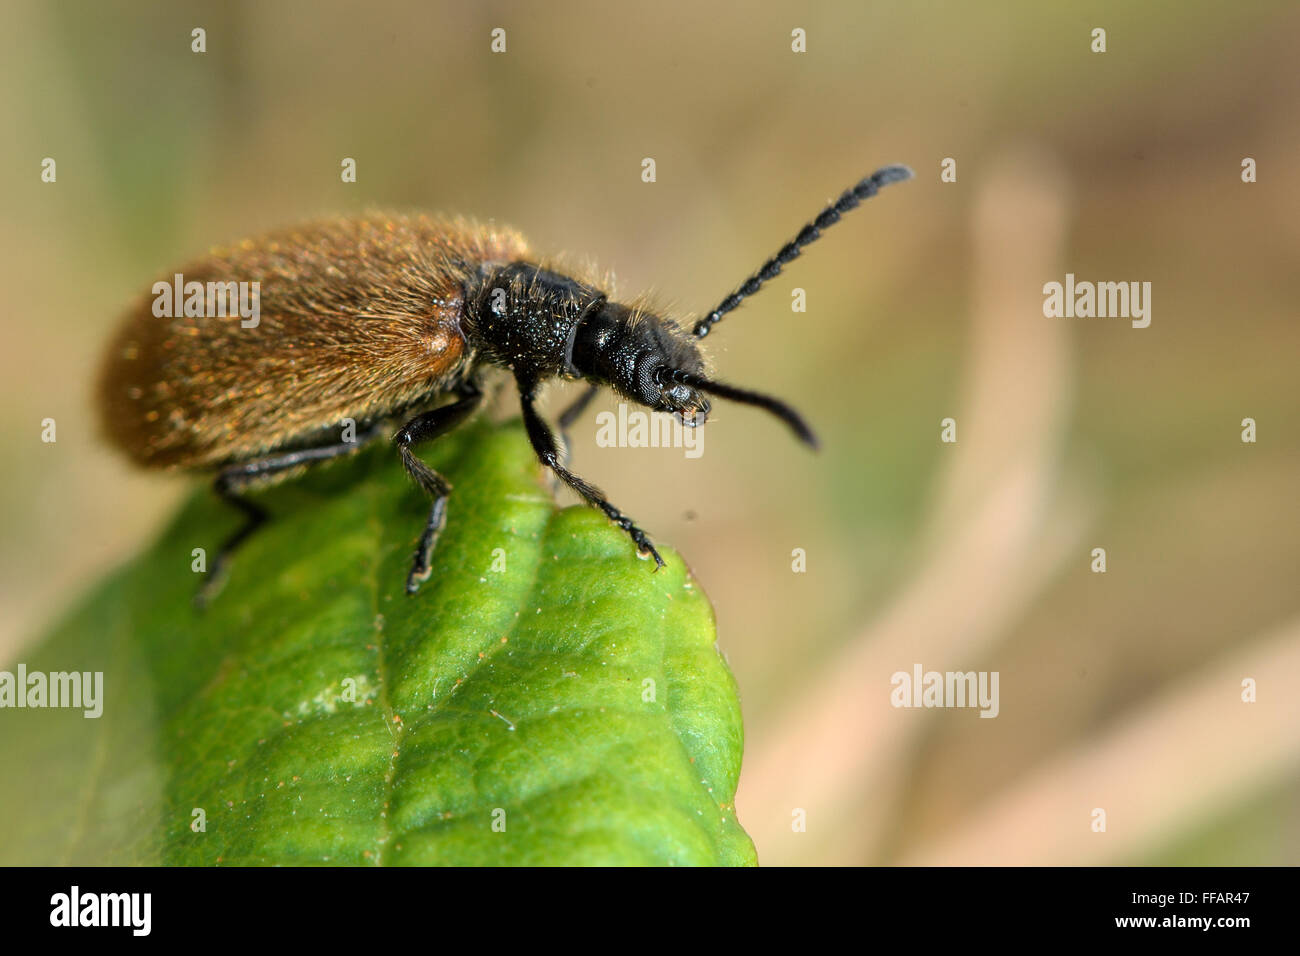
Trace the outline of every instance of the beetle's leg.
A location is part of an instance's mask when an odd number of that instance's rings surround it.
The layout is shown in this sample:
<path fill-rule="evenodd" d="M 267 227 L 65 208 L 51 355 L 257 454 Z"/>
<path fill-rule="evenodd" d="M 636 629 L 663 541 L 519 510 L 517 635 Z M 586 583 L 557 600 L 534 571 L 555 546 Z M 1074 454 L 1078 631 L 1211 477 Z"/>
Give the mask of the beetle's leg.
<path fill-rule="evenodd" d="M 412 445 L 435 438 L 458 425 L 481 404 L 483 394 L 475 383 L 467 383 L 461 390 L 460 400 L 418 415 L 404 424 L 393 438 L 402 462 L 408 473 L 433 500 L 427 523 L 416 548 L 406 585 L 407 594 L 414 594 L 431 573 L 431 556 L 445 522 L 446 502 L 451 490 L 450 484 L 439 474 L 415 456 L 411 450 Z"/>
<path fill-rule="evenodd" d="M 599 390 L 598 386 L 590 385 L 568 406 L 562 411 L 557 420 L 560 443 L 559 453 L 561 462 L 567 466 L 572 461 L 573 451 L 570 429 L 596 396 Z M 557 493 L 561 482 L 558 474 L 552 473 L 551 494 Z"/>
<path fill-rule="evenodd" d="M 629 535 L 640 553 L 648 553 L 656 561 L 656 569 L 664 566 L 664 562 L 646 534 L 606 498 L 602 491 L 571 472 L 561 463 L 554 434 L 535 409 L 535 384 L 525 379 L 519 379 L 523 419 L 532 446 L 540 461 L 593 506 L 597 508 Z"/>
<path fill-rule="evenodd" d="M 599 391 L 598 385 L 590 385 L 566 408 L 562 411 L 557 420 L 559 434 L 563 447 L 563 455 L 566 465 L 572 458 L 572 445 L 569 430 L 590 404 Z"/>
<path fill-rule="evenodd" d="M 213 489 L 221 499 L 244 515 L 245 523 L 221 545 L 195 597 L 195 604 L 205 606 L 220 589 L 224 581 L 224 572 L 232 555 L 269 517 L 261 506 L 242 496 L 250 487 L 288 470 L 317 463 L 351 453 L 379 435 L 381 430 L 378 425 L 373 425 L 356 436 L 354 441 L 296 450 L 227 466 L 220 471 L 214 480 Z"/>

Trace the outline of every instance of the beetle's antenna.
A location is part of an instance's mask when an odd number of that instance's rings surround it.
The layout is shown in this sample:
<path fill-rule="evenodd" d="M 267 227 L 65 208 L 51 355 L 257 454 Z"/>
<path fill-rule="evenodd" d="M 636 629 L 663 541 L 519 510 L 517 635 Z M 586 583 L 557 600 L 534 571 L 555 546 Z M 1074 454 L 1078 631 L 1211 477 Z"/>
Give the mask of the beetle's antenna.
<path fill-rule="evenodd" d="M 783 266 L 799 256 L 803 248 L 821 236 L 821 231 L 838 222 L 843 214 L 857 207 L 861 201 L 875 195 L 882 186 L 912 178 L 913 172 L 904 165 L 892 165 L 881 168 L 846 191 L 825 209 L 755 273 L 730 294 L 710 313 L 696 322 L 692 330 L 693 335 L 700 338 L 707 336 L 712 327 L 727 313 L 739 306 L 744 299 L 755 294 L 764 283 L 779 274 Z"/>
<path fill-rule="evenodd" d="M 776 398 L 707 379 L 681 370 L 675 370 L 669 375 L 672 380 L 715 396 L 762 408 L 784 421 L 803 442 L 816 449 L 819 443 L 810 427 L 798 412 L 788 405 Z"/>

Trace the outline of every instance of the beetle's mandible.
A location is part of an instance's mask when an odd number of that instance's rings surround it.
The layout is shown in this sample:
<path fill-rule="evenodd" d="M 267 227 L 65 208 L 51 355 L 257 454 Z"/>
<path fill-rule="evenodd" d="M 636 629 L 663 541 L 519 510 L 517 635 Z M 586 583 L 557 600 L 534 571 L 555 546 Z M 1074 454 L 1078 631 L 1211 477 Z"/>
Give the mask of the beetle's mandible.
<path fill-rule="evenodd" d="M 561 274 L 531 256 L 519 233 L 464 221 L 378 215 L 313 223 L 220 248 L 181 271 L 185 282 L 232 289 L 231 283 L 259 283 L 257 325 L 245 328 L 239 315 L 178 308 L 161 318 L 145 296 L 129 312 L 109 346 L 99 382 L 99 404 L 105 433 L 113 444 L 143 467 L 215 472 L 214 491 L 245 515 L 244 525 L 225 542 L 211 564 L 200 599 L 211 595 L 232 552 L 268 518 L 265 510 L 244 495 L 248 490 L 315 463 L 353 452 L 400 421 L 392 440 L 407 472 L 432 500 L 407 579 L 406 590 L 414 594 L 428 575 L 452 488 L 412 450 L 463 422 L 482 402 L 481 374 L 488 365 L 510 370 L 518 387 L 526 432 L 539 461 L 629 535 L 639 551 L 664 564 L 647 535 L 597 488 L 569 470 L 561 443 L 536 409 L 540 387 L 549 379 L 585 380 L 590 387 L 558 417 L 562 436 L 602 386 L 651 409 L 675 414 L 687 427 L 699 426 L 710 411 L 710 396 L 756 406 L 781 418 L 804 443 L 815 446 L 814 434 L 797 411 L 775 398 L 720 382 L 711 376 L 698 345 L 715 323 L 777 274 L 826 228 L 883 186 L 912 177 L 904 166 L 887 166 L 848 189 L 689 331 L 643 306 L 612 301 L 598 280 Z M 343 441 L 339 428 L 346 419 L 355 423 L 355 440 Z"/>

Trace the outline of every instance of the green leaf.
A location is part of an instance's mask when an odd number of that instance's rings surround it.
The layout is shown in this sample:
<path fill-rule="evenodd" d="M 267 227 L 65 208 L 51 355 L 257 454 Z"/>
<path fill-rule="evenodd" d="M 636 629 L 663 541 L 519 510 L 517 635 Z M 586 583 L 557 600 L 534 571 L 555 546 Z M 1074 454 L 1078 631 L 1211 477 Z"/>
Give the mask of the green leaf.
<path fill-rule="evenodd" d="M 414 598 L 404 593 L 405 572 L 428 506 L 387 447 L 373 448 L 260 494 L 275 518 L 237 554 L 224 590 L 204 613 L 193 611 L 192 549 L 212 551 L 238 520 L 207 491 L 197 492 L 153 548 L 106 582 L 24 662 L 28 671 L 103 671 L 103 716 L 88 720 L 79 709 L 0 709 L 0 741 L 9 771 L 0 776 L 0 863 L 351 864 L 746 864 L 756 859 L 732 805 L 741 758 L 742 730 L 735 682 L 716 648 L 711 606 L 677 556 L 664 549 L 667 567 L 657 572 L 601 514 L 582 506 L 556 510 L 519 424 L 472 424 L 421 451 L 455 486 L 431 578 Z"/>

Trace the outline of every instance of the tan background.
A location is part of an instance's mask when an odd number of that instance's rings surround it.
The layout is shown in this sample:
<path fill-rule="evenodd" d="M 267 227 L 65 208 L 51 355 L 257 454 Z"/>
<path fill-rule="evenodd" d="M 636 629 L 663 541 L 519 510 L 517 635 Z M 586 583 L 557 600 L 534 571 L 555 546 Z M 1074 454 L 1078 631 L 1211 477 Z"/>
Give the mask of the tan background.
<path fill-rule="evenodd" d="M 843 187 L 883 163 L 909 162 L 919 173 L 854 214 L 707 340 L 723 376 L 794 400 L 821 432 L 825 450 L 810 456 L 765 415 L 722 405 L 708 426 L 704 454 L 595 447 L 594 409 L 578 432 L 575 464 L 653 532 L 685 554 L 717 606 L 720 639 L 741 685 L 749 735 L 738 809 L 765 862 L 1300 862 L 1300 516 L 1297 505 L 1300 98 L 1294 3 L 1096 3 L 1070 13 L 1031 3 L 822 4 L 366 3 L 5 4 L 2 43 L 4 347 L 1 351 L 0 660 L 9 661 L 96 578 L 150 539 L 189 485 L 132 473 L 96 441 L 88 386 L 115 316 L 156 275 L 219 241 L 320 214 L 379 205 L 493 217 L 522 227 L 538 249 L 595 257 L 629 293 L 651 288 L 689 315 L 709 307 Z M 929 670 L 999 670 L 1002 715 L 891 709 L 888 676 L 920 662 Z M 1152 281 L 1152 327 L 1135 331 L 1124 320 L 1044 319 L 1041 286 L 1071 271 L 1081 279 Z M 1107 548 L 1109 573 L 1089 573 L 1090 549 Z M 341 157 L 358 159 L 359 183 L 340 183 Z M 507 28 L 508 53 L 488 53 L 493 26 Z M 958 419 L 958 444 L 938 442 L 943 417 Z M 57 158 L 58 184 L 38 181 L 43 156 Z M 939 183 L 944 156 L 958 158 L 958 183 Z M 1259 183 L 1240 182 L 1242 157 L 1258 159 Z M 189 52 L 192 27 L 207 28 L 208 53 Z M 58 420 L 58 444 L 39 442 L 42 418 Z M 1089 52 L 1094 26 L 1108 29 L 1108 53 Z M 1238 439 L 1245 416 L 1260 423 L 1257 445 Z M 1259 681 L 1259 703 L 1238 701 L 1245 677 Z M 793 287 L 807 289 L 808 313 L 790 313 Z M 791 28 L 807 30 L 808 53 L 790 52 Z M 657 159 L 658 182 L 640 182 L 644 156 Z M 807 549 L 808 573 L 790 572 L 794 547 Z M 1108 811 L 1107 833 L 1090 832 L 1094 807 Z M 794 808 L 807 811 L 808 832 L 790 831 Z"/>

